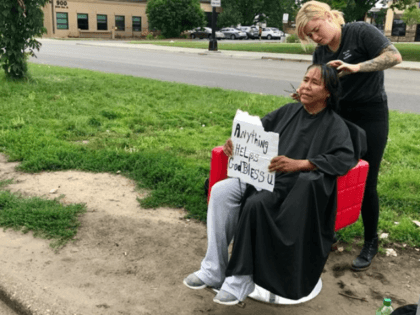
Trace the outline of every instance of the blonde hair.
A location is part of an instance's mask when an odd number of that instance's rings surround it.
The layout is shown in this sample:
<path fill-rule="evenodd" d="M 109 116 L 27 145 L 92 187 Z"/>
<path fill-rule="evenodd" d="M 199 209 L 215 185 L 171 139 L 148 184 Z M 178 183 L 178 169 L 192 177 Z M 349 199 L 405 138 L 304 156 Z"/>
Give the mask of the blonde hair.
<path fill-rule="evenodd" d="M 331 10 L 331 7 L 327 4 L 322 2 L 316 1 L 309 1 L 304 4 L 299 11 L 296 17 L 296 33 L 301 41 L 302 45 L 305 50 L 305 45 L 313 41 L 304 33 L 304 29 L 308 22 L 315 19 L 325 19 L 325 13 L 329 14 L 332 18 L 333 23 L 339 28 L 343 24 L 345 24 L 344 16 L 343 13 L 337 10 Z"/>

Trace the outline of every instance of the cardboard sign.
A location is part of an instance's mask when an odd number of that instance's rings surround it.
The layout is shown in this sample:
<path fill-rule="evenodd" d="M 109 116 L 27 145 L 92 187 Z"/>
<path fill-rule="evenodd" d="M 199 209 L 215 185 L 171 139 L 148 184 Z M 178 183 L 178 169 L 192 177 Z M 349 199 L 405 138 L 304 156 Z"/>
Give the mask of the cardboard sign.
<path fill-rule="evenodd" d="M 229 158 L 228 165 L 228 176 L 239 178 L 244 182 L 250 184 L 259 189 L 263 189 L 273 191 L 275 182 L 275 172 L 269 172 L 268 167 L 271 163 L 271 159 L 278 155 L 279 133 L 265 132 L 260 119 L 256 116 L 250 116 L 247 112 L 243 112 L 238 109 L 233 122 L 231 138 L 233 145 L 233 155 Z"/>

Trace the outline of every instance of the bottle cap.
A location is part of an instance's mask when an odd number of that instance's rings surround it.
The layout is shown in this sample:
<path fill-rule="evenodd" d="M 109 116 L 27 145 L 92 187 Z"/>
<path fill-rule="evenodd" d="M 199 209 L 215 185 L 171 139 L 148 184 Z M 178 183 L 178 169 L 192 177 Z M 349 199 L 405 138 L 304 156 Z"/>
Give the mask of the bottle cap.
<path fill-rule="evenodd" d="M 384 298 L 383 302 L 385 306 L 391 306 L 391 299 L 387 298 Z"/>

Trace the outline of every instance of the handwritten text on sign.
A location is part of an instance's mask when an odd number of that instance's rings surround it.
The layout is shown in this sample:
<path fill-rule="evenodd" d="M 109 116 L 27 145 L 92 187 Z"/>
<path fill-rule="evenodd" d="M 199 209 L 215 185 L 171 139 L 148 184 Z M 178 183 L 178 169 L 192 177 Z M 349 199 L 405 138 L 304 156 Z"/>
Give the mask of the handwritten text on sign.
<path fill-rule="evenodd" d="M 271 132 L 265 132 L 260 119 L 256 116 L 250 116 L 247 112 L 243 112 L 238 109 L 233 122 L 231 139 L 233 144 L 233 155 L 229 158 L 228 167 L 228 176 L 239 178 L 244 182 L 251 184 L 257 188 L 273 191 L 275 182 L 275 172 L 268 172 L 268 166 L 270 165 L 271 159 L 278 155 L 278 150 L 279 134 Z"/>

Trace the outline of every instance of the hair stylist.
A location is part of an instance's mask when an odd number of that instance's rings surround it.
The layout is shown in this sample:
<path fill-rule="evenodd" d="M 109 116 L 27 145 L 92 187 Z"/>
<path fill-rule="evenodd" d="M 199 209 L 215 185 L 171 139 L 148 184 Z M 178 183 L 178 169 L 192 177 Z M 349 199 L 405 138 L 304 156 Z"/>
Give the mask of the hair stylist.
<path fill-rule="evenodd" d="M 339 115 L 364 129 L 367 137 L 368 152 L 363 157 L 369 164 L 369 170 L 361 212 L 364 226 L 364 245 L 359 255 L 352 263 L 352 269 L 356 271 L 366 270 L 370 265 L 378 250 L 378 241 L 377 228 L 379 216 L 379 202 L 377 192 L 377 182 L 380 164 L 387 141 L 389 127 L 387 97 L 384 87 L 384 70 L 402 62 L 402 58 L 399 52 L 392 44 L 376 27 L 364 22 L 356 22 L 345 24 L 343 13 L 331 9 L 328 4 L 315 1 L 309 1 L 302 6 L 296 17 L 296 30 L 303 45 L 312 41 L 318 44 L 313 56 L 313 63 L 327 63 L 338 70 L 343 89 L 340 104 L 341 110 Z"/>

